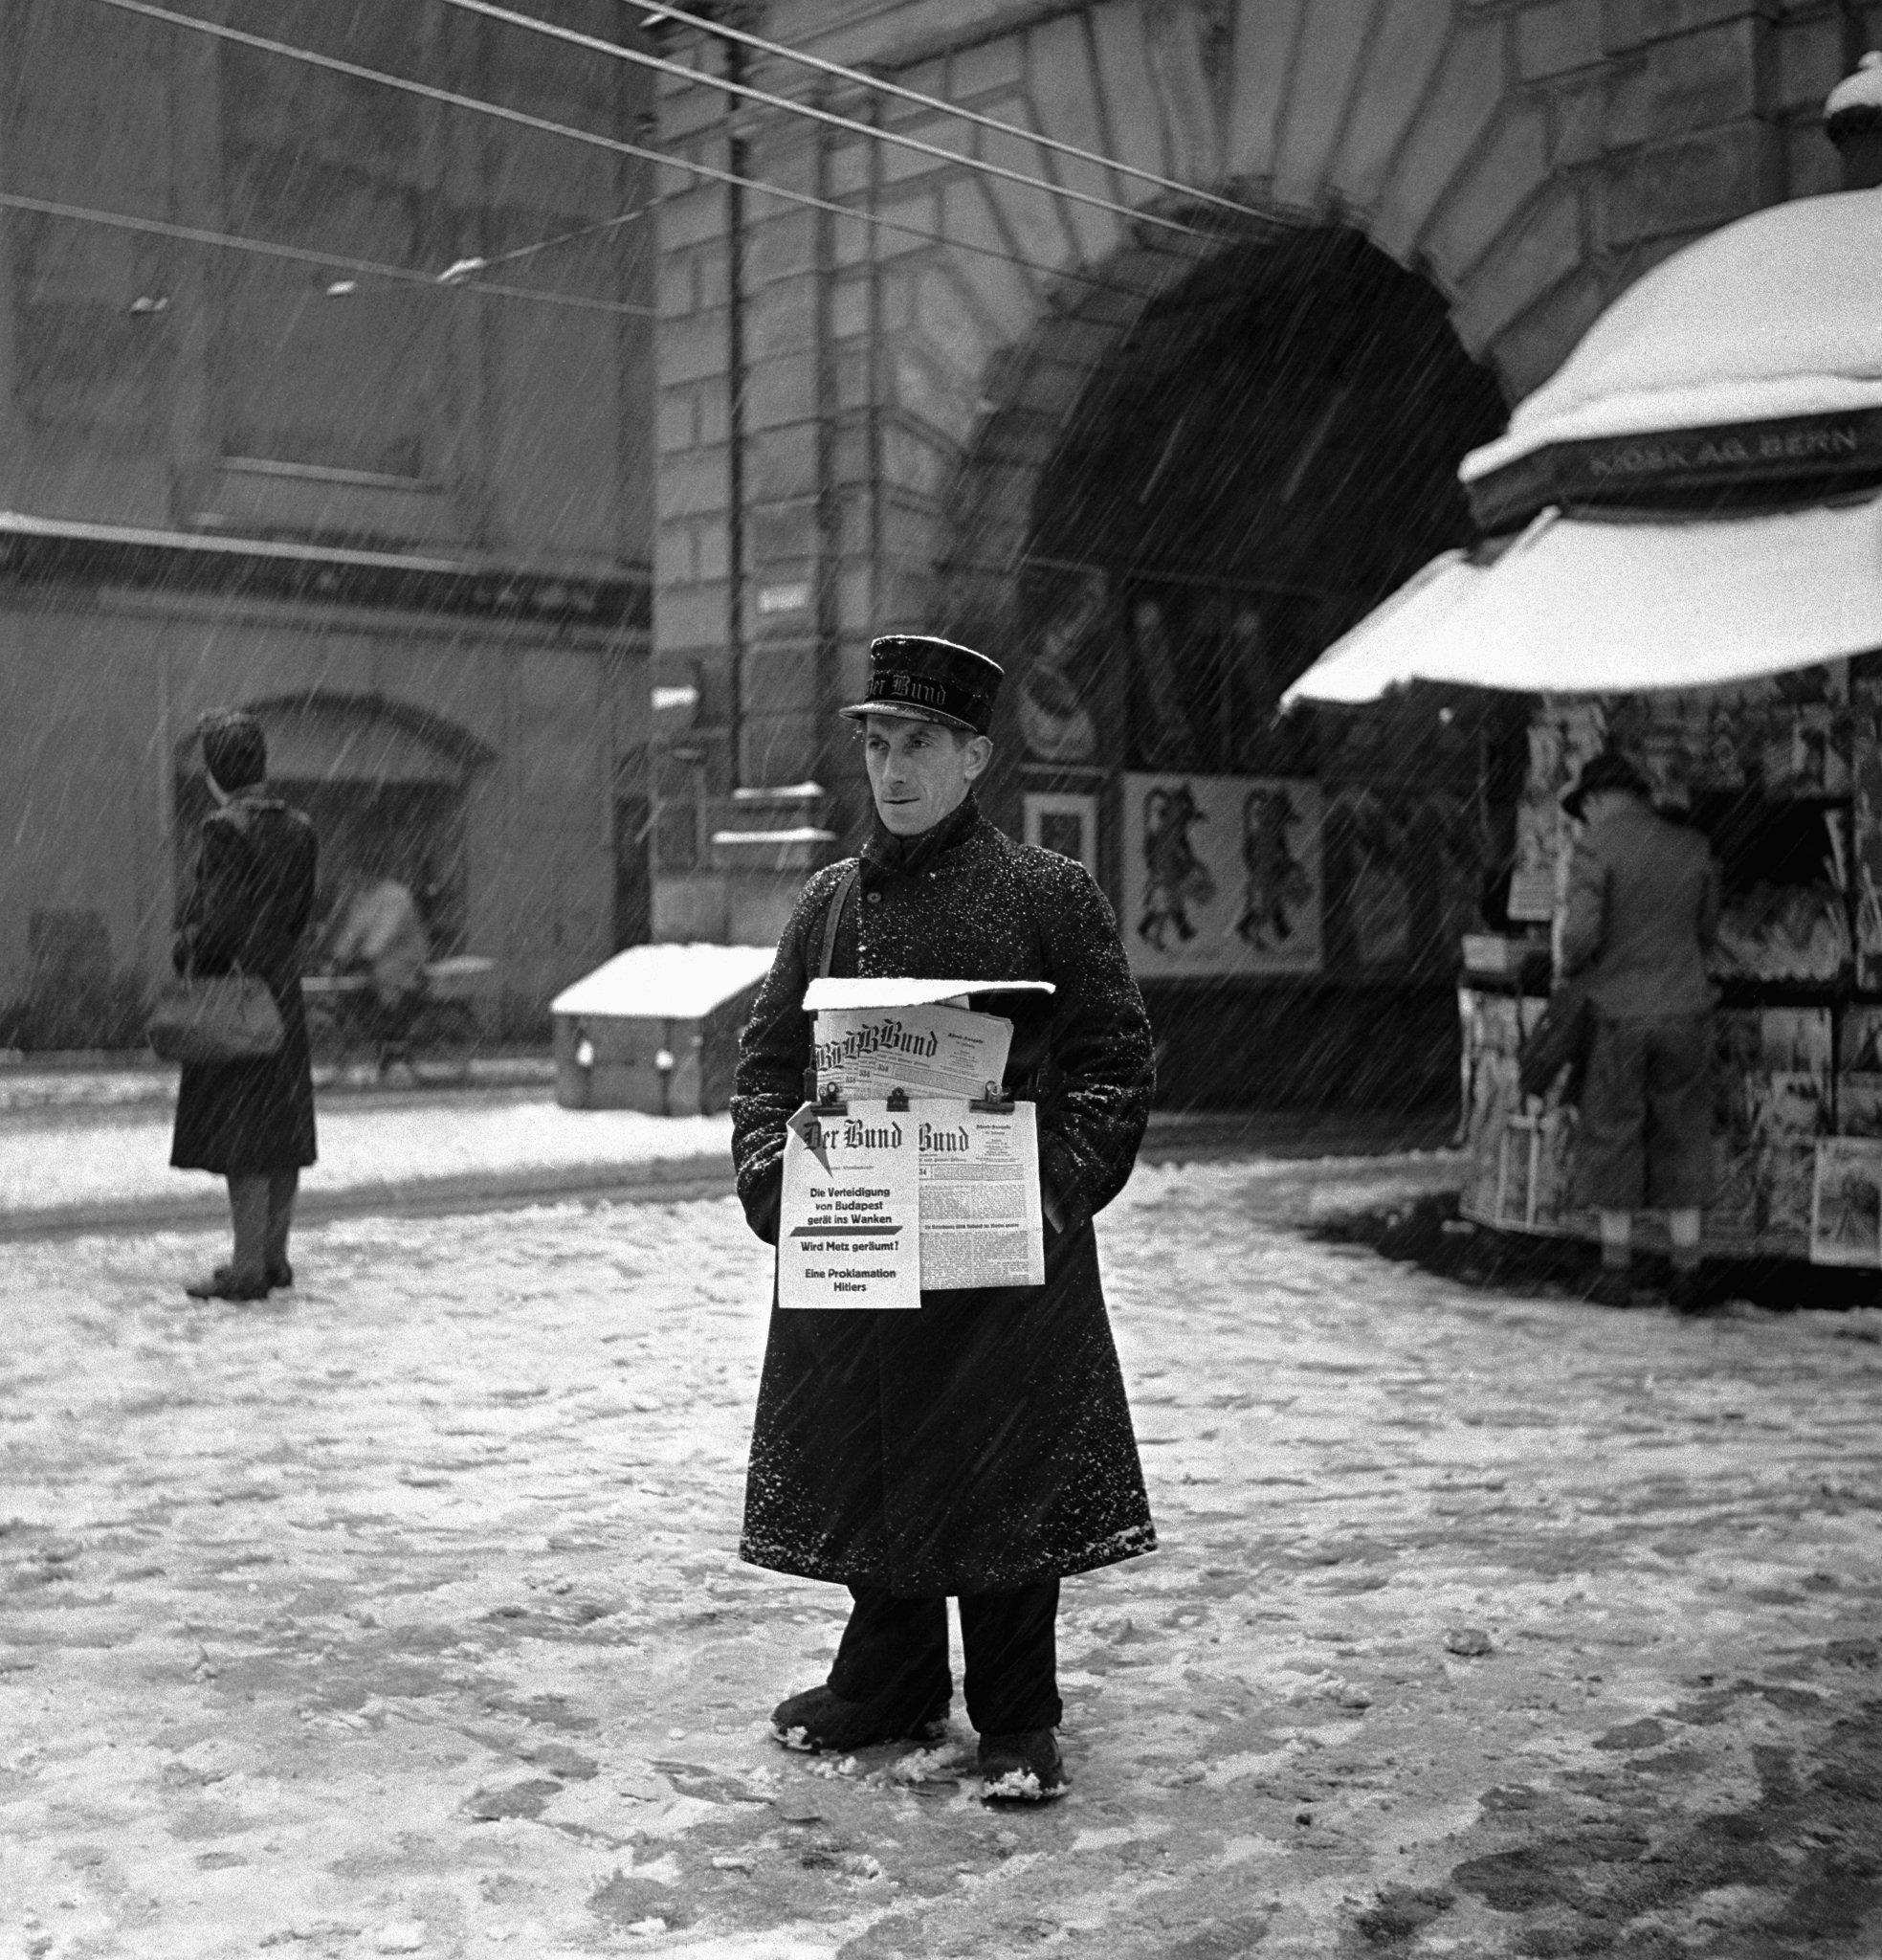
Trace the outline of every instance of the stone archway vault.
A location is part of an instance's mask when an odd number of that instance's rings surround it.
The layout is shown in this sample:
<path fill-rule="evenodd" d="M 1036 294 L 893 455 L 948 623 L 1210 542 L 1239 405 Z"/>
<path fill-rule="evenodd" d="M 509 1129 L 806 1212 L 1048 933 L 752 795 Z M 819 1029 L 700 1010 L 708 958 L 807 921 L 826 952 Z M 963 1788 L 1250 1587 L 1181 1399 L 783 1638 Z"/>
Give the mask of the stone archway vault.
<path fill-rule="evenodd" d="M 1202 260 L 1252 235 L 1332 222 L 1350 228 L 1443 294 L 1464 352 L 1493 368 L 1512 401 L 1550 372 L 1602 305 L 1605 295 L 1584 248 L 1583 184 L 1552 168 L 1550 100 L 1522 82 L 1516 16 L 1429 0 L 1149 0 L 1066 12 L 975 50 L 984 70 L 1006 78 L 1001 116 L 1233 197 L 1250 207 L 1249 225 L 1160 193 L 1154 209 L 1193 222 L 1201 237 L 1131 227 L 1123 218 L 965 173 L 940 189 L 946 232 L 1063 271 L 1057 278 L 971 253 L 938 253 L 879 268 L 886 339 L 877 355 L 885 423 L 879 491 L 896 514 L 876 573 L 879 626 L 1001 620 L 1011 603 L 1007 567 L 1023 547 L 1036 481 L 1073 407 L 1136 317 L 1192 275 Z M 1134 181 L 1009 140 L 999 160 L 1128 203 L 1142 199 Z"/>

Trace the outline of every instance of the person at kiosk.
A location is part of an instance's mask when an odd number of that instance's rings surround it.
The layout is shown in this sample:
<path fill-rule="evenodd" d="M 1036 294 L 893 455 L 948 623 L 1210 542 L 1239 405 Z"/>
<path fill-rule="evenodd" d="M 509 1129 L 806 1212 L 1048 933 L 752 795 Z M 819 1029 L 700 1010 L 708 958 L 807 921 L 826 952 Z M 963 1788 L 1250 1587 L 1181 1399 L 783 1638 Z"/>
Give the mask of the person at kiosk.
<path fill-rule="evenodd" d="M 1603 1265 L 1590 1297 L 1601 1304 L 1629 1305 L 1632 1214 L 1643 1208 L 1666 1211 L 1672 1256 L 1672 1304 L 1686 1312 L 1700 1307 L 1700 1226 L 1711 1176 L 1712 1109 L 1709 952 L 1717 935 L 1719 878 L 1709 845 L 1696 829 L 1671 821 L 1653 810 L 1646 782 L 1623 755 L 1605 749 L 1586 761 L 1561 807 L 1583 826 L 1571 856 L 1561 946 L 1562 978 L 1583 984 L 1594 1009 L 1594 1028 L 1581 1104 L 1578 1153 L 1583 1197 L 1598 1212 Z"/>
<path fill-rule="evenodd" d="M 941 1733 L 952 1696 L 945 1601 L 959 1599 L 967 1714 L 976 1730 L 985 1796 L 1045 1799 L 1064 1790 L 1054 1628 L 1061 1578 L 1153 1551 L 1156 1539 L 1100 1282 L 1092 1218 L 1127 1181 L 1146 1123 L 1154 1078 L 1152 1033 L 1107 901 L 1078 862 L 1007 838 L 980 813 L 973 789 L 993 754 L 988 730 L 1002 668 L 980 654 L 934 637 L 897 635 L 872 643 L 868 698 L 840 711 L 859 724 L 876 823 L 860 856 L 825 868 L 806 884 L 742 1036 L 732 1107 L 739 1194 L 757 1236 L 777 1242 L 786 1124 L 802 1101 L 812 1038 L 803 995 L 814 975 L 1052 981 L 1048 1008 L 1017 1018 L 1005 1090 L 1035 1101 L 1047 1239 L 1045 1286 L 923 1293 L 920 1311 L 779 1310 L 774 1302 L 751 1448 L 740 1556 L 772 1570 L 848 1585 L 854 1603 L 827 1683 L 791 1696 L 773 1711 L 773 1735 L 789 1747 L 841 1751 Z"/>

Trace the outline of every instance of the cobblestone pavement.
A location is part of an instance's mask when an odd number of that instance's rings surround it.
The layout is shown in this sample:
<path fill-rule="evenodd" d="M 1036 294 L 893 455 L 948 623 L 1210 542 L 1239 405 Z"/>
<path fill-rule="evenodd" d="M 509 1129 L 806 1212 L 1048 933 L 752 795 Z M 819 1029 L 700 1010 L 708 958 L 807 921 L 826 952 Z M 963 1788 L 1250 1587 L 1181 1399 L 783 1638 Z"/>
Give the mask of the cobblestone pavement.
<path fill-rule="evenodd" d="M 833 1647 L 839 1594 L 739 1566 L 731 1557 L 767 1264 L 729 1201 L 329 1222 L 299 1239 L 299 1287 L 257 1309 L 189 1304 L 176 1283 L 218 1249 L 208 1233 L 0 1245 L 0 1949 L 36 1957 L 695 1952 L 735 1958 L 1050 1953 L 1192 1960 L 1239 1955 L 1852 1955 L 1882 1952 L 1882 1675 L 1878 1675 L 1877 1314 L 1744 1316 L 1702 1324 L 1472 1291 L 1296 1231 L 1287 1212 L 1381 1197 L 1387 1170 L 1148 1166 L 1100 1224 L 1114 1310 L 1165 1549 L 1067 1587 L 1061 1643 L 1073 1794 L 1044 1814 L 984 1811 L 950 1748 L 830 1764 L 777 1751 L 761 1718 L 781 1694 L 818 1679 Z"/>

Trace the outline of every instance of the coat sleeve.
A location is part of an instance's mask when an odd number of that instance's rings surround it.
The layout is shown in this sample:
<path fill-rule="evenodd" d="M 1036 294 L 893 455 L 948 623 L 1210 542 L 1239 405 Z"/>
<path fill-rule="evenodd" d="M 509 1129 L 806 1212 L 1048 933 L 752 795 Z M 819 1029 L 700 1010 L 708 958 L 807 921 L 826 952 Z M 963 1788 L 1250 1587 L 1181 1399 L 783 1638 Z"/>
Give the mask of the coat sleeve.
<path fill-rule="evenodd" d="M 195 883 L 177 934 L 172 962 L 180 973 L 191 970 L 207 974 L 227 972 L 242 948 L 250 922 L 244 847 L 232 824 L 213 815 L 203 825 Z"/>
<path fill-rule="evenodd" d="M 731 1106 L 737 1189 L 752 1231 L 768 1243 L 776 1243 L 786 1123 L 803 1100 L 804 1074 L 810 1061 L 810 1023 L 801 1005 L 815 955 L 810 952 L 811 936 L 822 928 L 825 908 L 842 871 L 839 865 L 822 871 L 804 889 L 742 1035 Z"/>
<path fill-rule="evenodd" d="M 1050 1062 L 1039 1095 L 1041 1180 L 1057 1202 L 1068 1229 L 1084 1222 L 1110 1201 L 1128 1180 L 1147 1121 L 1155 1077 L 1154 1040 L 1141 994 L 1130 970 L 1112 909 L 1088 870 L 1069 860 L 1056 860 L 1040 913 L 1049 976 L 1056 986 Z"/>
<path fill-rule="evenodd" d="M 1562 978 L 1571 978 L 1593 965 L 1601 952 L 1605 930 L 1605 897 L 1606 872 L 1605 862 L 1585 835 L 1576 841 L 1571 857 L 1562 941 Z"/>

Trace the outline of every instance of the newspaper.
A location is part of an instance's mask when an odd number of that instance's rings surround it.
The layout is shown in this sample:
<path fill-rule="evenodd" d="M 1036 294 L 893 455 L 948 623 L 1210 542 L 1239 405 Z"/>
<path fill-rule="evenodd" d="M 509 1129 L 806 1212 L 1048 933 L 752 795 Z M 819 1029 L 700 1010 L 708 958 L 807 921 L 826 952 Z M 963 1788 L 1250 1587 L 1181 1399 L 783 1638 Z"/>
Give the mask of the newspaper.
<path fill-rule="evenodd" d="M 919 1309 L 921 1291 L 918 1129 L 911 1113 L 888 1111 L 884 1102 L 852 1101 L 841 1114 L 802 1106 L 790 1120 L 786 1140 L 777 1261 L 778 1302 L 781 1308 Z"/>
<path fill-rule="evenodd" d="M 814 1016 L 813 1053 L 820 1088 L 832 1081 L 839 1083 L 846 1098 L 879 1098 L 899 1087 L 913 1097 L 979 1097 L 1003 1080 L 1012 1038 L 1013 1023 L 1002 1017 L 941 1005 L 823 1010 Z"/>
<path fill-rule="evenodd" d="M 1882 1268 L 1882 1140 L 1865 1137 L 1826 1137 L 1816 1140 L 1809 1257 L 1813 1264 Z"/>
<path fill-rule="evenodd" d="M 1044 1241 L 1034 1102 L 1018 1102 L 1009 1112 L 974 1110 L 960 1099 L 913 1101 L 909 1114 L 919 1151 L 921 1286 L 927 1290 L 1044 1285 Z"/>

